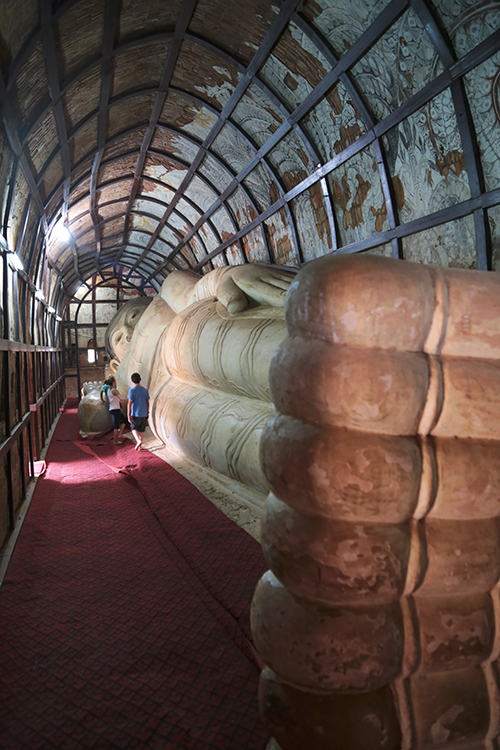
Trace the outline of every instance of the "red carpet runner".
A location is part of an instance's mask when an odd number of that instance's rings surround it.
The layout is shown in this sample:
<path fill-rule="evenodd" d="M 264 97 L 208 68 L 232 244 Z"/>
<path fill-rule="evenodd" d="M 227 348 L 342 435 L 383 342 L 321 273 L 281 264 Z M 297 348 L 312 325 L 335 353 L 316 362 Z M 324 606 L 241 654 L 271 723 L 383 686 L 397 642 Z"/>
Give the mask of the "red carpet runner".
<path fill-rule="evenodd" d="M 114 748 L 165 750 L 263 750 L 268 737 L 257 716 L 258 670 L 249 640 L 249 605 L 256 582 L 266 567 L 258 544 L 220 512 L 177 472 L 147 451 L 135 452 L 130 441 L 115 448 L 108 435 L 90 444 L 94 457 L 80 448 L 75 406 L 62 414 L 46 458 L 48 471 L 39 480 L 0 595 L 0 749 L 59 750 Z"/>

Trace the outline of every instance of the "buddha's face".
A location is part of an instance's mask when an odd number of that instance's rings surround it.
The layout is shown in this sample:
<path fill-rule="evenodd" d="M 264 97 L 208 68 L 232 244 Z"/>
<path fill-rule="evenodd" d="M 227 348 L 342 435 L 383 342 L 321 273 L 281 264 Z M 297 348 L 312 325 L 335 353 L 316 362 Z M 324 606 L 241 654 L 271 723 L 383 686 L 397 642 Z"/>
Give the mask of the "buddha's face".
<path fill-rule="evenodd" d="M 127 302 L 116 314 L 111 321 L 106 331 L 106 349 L 111 358 L 110 367 L 110 371 L 115 371 L 128 349 L 135 328 L 151 299 L 144 297 L 137 297 Z"/>

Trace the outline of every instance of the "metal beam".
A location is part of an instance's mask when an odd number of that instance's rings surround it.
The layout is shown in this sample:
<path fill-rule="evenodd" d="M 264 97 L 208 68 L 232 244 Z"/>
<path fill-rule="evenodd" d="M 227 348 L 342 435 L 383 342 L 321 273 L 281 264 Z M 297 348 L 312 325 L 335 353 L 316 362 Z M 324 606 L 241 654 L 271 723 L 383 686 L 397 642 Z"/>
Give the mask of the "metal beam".
<path fill-rule="evenodd" d="M 163 207 L 169 205 L 157 198 L 148 196 L 141 199 L 145 201 L 160 205 Z M 124 199 L 122 197 L 107 201 L 101 204 L 101 209 L 119 203 L 123 203 Z M 191 222 L 185 217 L 185 215 L 176 210 L 174 213 L 190 227 L 192 226 Z M 143 212 L 139 215 L 145 215 L 158 220 L 157 214 L 150 214 L 146 212 Z M 73 221 L 77 221 L 81 218 L 86 215 L 87 211 L 75 217 Z M 168 225 L 171 230 L 177 232 L 180 236 L 184 236 L 175 227 Z M 124 215 L 124 212 L 118 214 L 114 214 L 112 218 L 120 217 Z M 71 227 L 71 221 L 69 225 Z"/>
<path fill-rule="evenodd" d="M 204 157 L 206 150 L 210 147 L 239 102 L 258 71 L 267 58 L 288 23 L 300 0 L 286 0 L 277 17 L 271 26 L 267 35 L 248 66 L 244 75 L 239 81 L 213 127 L 194 158 L 190 168 L 182 181 L 161 221 L 161 225 L 167 221 L 171 212 L 194 176 Z M 154 239 L 145 251 L 148 252 L 153 243 Z M 159 224 L 158 230 L 161 231 Z"/>
<path fill-rule="evenodd" d="M 395 239 L 400 239 L 443 224 L 463 218 L 469 215 L 474 215 L 476 211 L 487 209 L 500 204 L 500 188 L 482 194 L 474 199 L 470 199 L 447 207 L 431 214 L 414 220 L 398 226 L 393 229 L 378 233 L 367 238 L 339 248 L 336 252 L 340 254 L 347 254 L 361 252 L 368 250 L 390 243 Z M 195 270 L 200 268 L 221 250 L 217 249 L 196 265 Z M 229 245 L 233 241 L 231 237 L 224 244 Z M 241 233 L 248 232 L 248 226 Z"/>
<path fill-rule="evenodd" d="M 128 233 L 130 212 L 137 193 L 147 154 L 162 110 L 164 105 L 169 87 L 178 57 L 184 36 L 196 7 L 198 0 L 183 0 L 175 31 L 170 43 L 164 65 L 160 82 L 151 114 L 149 124 L 142 143 L 134 174 L 134 179 L 127 209 L 123 237 L 123 245 Z M 120 259 L 118 254 L 115 261 L 115 268 Z"/>
<path fill-rule="evenodd" d="M 367 52 L 407 8 L 409 0 L 392 0 L 389 4 L 380 14 L 371 25 L 349 49 L 332 69 L 257 152 L 237 177 L 238 181 L 244 179 L 264 156 L 271 151 L 318 102 L 341 77 L 346 72 Z M 228 117 L 239 100 L 235 96 L 240 87 L 239 98 L 244 93 L 250 81 L 243 87 L 244 78 L 235 90 L 217 122 L 203 144 L 209 146 L 218 134 L 224 123 L 221 122 L 223 114 L 231 107 L 227 114 Z M 264 59 L 265 41 L 261 46 L 250 64 L 257 58 L 257 67 L 262 66 Z M 285 3 L 280 13 L 284 13 L 285 7 L 288 12 L 287 23 L 299 3 Z M 178 191 L 185 189 L 184 179 Z M 269 32 L 268 37 L 273 31 L 274 23 Z M 311 184 L 318 180 L 313 179 Z M 318 173 L 318 169 L 312 176 Z"/>
<path fill-rule="evenodd" d="M 52 14 L 52 0 L 40 0 L 40 10 L 42 45 L 48 85 L 48 89 L 52 105 L 52 110 L 58 136 L 64 176 L 63 190 L 62 221 L 66 226 L 71 180 L 71 163 L 65 118 L 62 104 L 55 43 L 52 26 L 53 21 Z M 72 249 L 75 272 L 78 276 L 78 254 L 74 243 L 70 240 Z"/>
<path fill-rule="evenodd" d="M 158 185 L 174 194 L 176 189 L 168 183 L 157 180 L 144 174 L 141 179 L 144 181 L 150 181 Z M 180 165 L 184 168 L 188 168 L 189 164 L 172 155 L 157 151 L 150 150 L 149 153 L 163 156 Z M 126 156 L 138 154 L 138 150 L 134 150 L 120 154 L 102 162 L 102 166 L 118 161 Z M 186 195 L 182 195 L 183 200 L 191 206 L 200 216 L 203 210 L 190 198 Z M 203 175 L 198 176 L 214 193 L 218 193 L 217 188 Z M 130 180 L 130 176 L 126 178 L 119 178 L 99 186 L 100 190 L 106 185 L 122 181 L 126 179 Z M 75 183 L 75 187 L 81 182 L 85 180 L 89 173 L 87 172 L 81 176 L 79 180 Z M 218 231 L 211 221 L 209 225 L 216 236 L 219 235 Z M 254 208 L 257 214 L 257 208 L 249 196 L 248 201 Z M 185 219 L 184 214 L 177 210 L 174 212 L 180 214 L 187 223 L 190 224 L 189 220 Z M 159 217 L 155 217 L 157 221 L 160 221 Z M 200 241 L 204 244 L 203 240 L 200 237 Z M 225 209 L 229 211 L 229 207 Z M 60 256 L 60 252 L 56 259 Z M 88 228 L 85 233 L 89 231 Z"/>
<path fill-rule="evenodd" d="M 179 135 L 200 148 L 202 147 L 202 142 L 175 128 L 159 124 L 156 129 L 166 130 Z M 267 170 L 272 178 L 276 183 L 278 190 L 281 194 L 284 192 L 280 179 L 276 172 L 267 161 L 263 161 L 264 166 Z M 211 157 L 233 177 L 235 172 L 219 155 L 214 152 L 207 150 Z M 228 121 L 230 125 L 238 134 L 241 137 L 256 151 L 257 147 L 251 140 L 247 134 L 238 127 L 235 123 Z M 256 213 L 259 212 L 254 199 L 244 184 L 240 184 L 240 188 Z M 106 147 L 112 142 L 138 129 L 138 126 L 134 126 L 121 132 L 106 142 Z M 60 187 L 60 182 L 53 190 L 46 200 L 48 205 Z M 74 166 L 75 169 L 89 158 L 90 153 L 82 157 Z M 233 224 L 236 223 L 229 205 L 224 206 Z M 88 176 L 89 172 L 85 172 L 80 178 L 73 187 L 75 187 Z M 49 162 L 49 159 L 39 175 L 40 180 Z M 116 160 L 120 158 L 126 154 L 122 153 L 112 158 Z M 54 151 L 50 158 L 55 158 L 58 152 Z M 219 191 L 211 184 L 212 189 L 216 192 Z M 176 158 L 171 156 L 166 152 L 167 158 Z M 189 96 L 193 99 L 200 101 L 197 97 Z M 147 178 L 143 173 L 142 180 Z M 175 188 L 172 188 L 172 192 L 175 193 Z M 240 249 L 243 254 L 243 250 L 240 244 Z M 110 159 L 104 163 L 109 163 Z M 202 210 L 197 210 L 200 214 Z M 203 244 L 203 239 L 199 239 Z M 126 153 L 134 153 L 130 151 Z M 203 179 L 203 175 L 199 176 Z M 181 91 L 176 89 L 177 92 Z"/>
<path fill-rule="evenodd" d="M 44 224 L 44 230 L 47 234 L 47 222 L 44 210 L 44 206 L 35 179 L 22 148 L 17 131 L 14 124 L 15 120 L 4 83 L 3 77 L 0 74 L 0 107 L 2 114 L 3 121 L 10 147 L 17 159 L 29 188 L 31 195 Z"/>
<path fill-rule="evenodd" d="M 119 0 L 106 0 L 104 18 L 101 71 L 101 83 L 97 133 L 98 142 L 90 177 L 90 213 L 94 227 L 96 246 L 95 264 L 96 268 L 96 273 L 100 275 L 99 260 L 101 252 L 101 240 L 96 203 L 96 187 L 99 169 L 106 144 L 106 129 L 107 115 L 112 83 L 112 73 L 111 62 L 119 8 Z"/>

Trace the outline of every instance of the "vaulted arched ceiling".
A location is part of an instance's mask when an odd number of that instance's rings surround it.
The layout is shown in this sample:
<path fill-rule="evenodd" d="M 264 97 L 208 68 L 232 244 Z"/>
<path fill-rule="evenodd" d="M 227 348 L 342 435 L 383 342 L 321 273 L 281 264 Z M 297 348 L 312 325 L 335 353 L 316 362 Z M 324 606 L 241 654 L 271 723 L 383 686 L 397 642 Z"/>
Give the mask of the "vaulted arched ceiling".
<path fill-rule="evenodd" d="M 4 0 L 0 3 L 1 127 L 0 140 L 1 243 L 18 255 L 31 282 L 58 309 L 91 277 L 119 276 L 141 286 L 158 288 L 166 274 L 178 268 L 202 272 L 226 263 L 258 262 L 297 266 L 327 252 L 380 252 L 409 260 L 479 268 L 496 268 L 500 229 L 500 1 L 491 0 L 295 0 Z M 63 239 L 58 232 L 62 225 L 71 233 Z"/>

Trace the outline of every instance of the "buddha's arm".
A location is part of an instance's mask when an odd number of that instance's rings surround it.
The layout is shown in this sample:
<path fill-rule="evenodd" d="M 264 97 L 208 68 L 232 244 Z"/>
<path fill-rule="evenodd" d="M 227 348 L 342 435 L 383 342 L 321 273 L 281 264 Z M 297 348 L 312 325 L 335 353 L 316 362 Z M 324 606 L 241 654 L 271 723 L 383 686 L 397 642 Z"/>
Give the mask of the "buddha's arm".
<path fill-rule="evenodd" d="M 166 302 L 175 313 L 178 313 L 190 305 L 197 299 L 193 297 L 195 288 L 200 280 L 198 276 L 186 271 L 174 271 L 169 274 L 163 283 L 160 293 L 161 298 Z"/>
<path fill-rule="evenodd" d="M 195 302 L 211 298 L 217 298 L 231 314 L 243 311 L 250 305 L 250 300 L 264 306 L 283 307 L 286 293 L 294 277 L 293 272 L 288 270 L 281 270 L 262 265 L 248 264 L 241 266 L 228 266 L 214 270 L 199 279 L 189 272 L 175 271 L 166 278 L 160 293 L 163 299 L 178 313 Z"/>
<path fill-rule="evenodd" d="M 236 313 L 245 310 L 249 305 L 250 300 L 265 306 L 280 307 L 284 306 L 286 294 L 294 276 L 292 271 L 273 268 L 264 265 L 248 264 L 247 265 L 230 267 L 227 274 L 222 278 L 218 286 L 217 297 L 230 313 Z"/>

